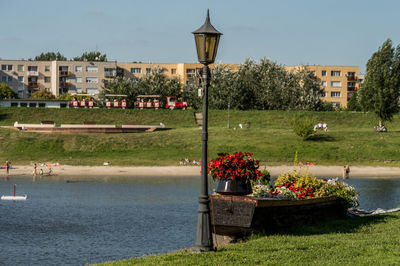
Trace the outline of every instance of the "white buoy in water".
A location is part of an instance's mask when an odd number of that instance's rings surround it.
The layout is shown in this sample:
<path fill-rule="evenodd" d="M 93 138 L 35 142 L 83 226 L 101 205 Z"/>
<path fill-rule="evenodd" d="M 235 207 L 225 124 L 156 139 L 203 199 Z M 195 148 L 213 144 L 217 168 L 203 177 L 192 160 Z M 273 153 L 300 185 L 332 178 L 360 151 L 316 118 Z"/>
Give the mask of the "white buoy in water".
<path fill-rule="evenodd" d="M 25 200 L 27 199 L 27 195 L 21 196 L 15 196 L 16 185 L 14 183 L 13 188 L 13 196 L 4 196 L 4 194 L 1 198 L 1 200 Z"/>

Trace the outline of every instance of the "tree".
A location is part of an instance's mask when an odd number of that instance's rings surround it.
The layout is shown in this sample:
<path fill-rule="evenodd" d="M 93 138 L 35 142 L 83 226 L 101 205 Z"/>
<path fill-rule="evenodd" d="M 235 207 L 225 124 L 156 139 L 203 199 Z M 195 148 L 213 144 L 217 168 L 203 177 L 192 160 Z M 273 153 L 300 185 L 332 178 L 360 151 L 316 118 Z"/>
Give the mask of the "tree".
<path fill-rule="evenodd" d="M 61 94 L 56 98 L 59 100 L 70 100 L 74 99 L 74 96 L 69 93 L 63 93 L 65 94 Z"/>
<path fill-rule="evenodd" d="M 178 100 L 182 100 L 183 92 L 182 86 L 178 79 L 168 79 L 163 73 L 163 69 L 159 68 L 152 69 L 150 74 L 142 78 L 136 78 L 135 80 L 131 80 L 126 78 L 118 78 L 113 81 L 107 82 L 103 90 L 99 95 L 99 98 L 103 100 L 107 98 L 105 95 L 110 94 L 120 94 L 127 95 L 126 100 L 131 107 L 136 100 L 138 95 L 160 95 L 160 101 L 165 105 L 166 96 L 177 96 Z"/>
<path fill-rule="evenodd" d="M 359 92 L 361 106 L 364 111 L 373 111 L 379 120 L 379 127 L 382 127 L 386 121 L 391 121 L 393 117 L 399 110 L 398 101 L 399 101 L 400 85 L 400 46 L 393 48 L 391 39 L 387 39 L 378 50 L 378 51 L 374 53 L 368 61 L 366 67 L 366 73 L 364 82 L 361 87 Z"/>
<path fill-rule="evenodd" d="M 81 55 L 83 56 L 74 57 L 73 60 L 76 61 L 107 61 L 107 58 L 106 54 L 103 54 L 102 56 L 101 52 L 85 52 Z"/>
<path fill-rule="evenodd" d="M 13 99 L 17 98 L 17 94 L 6 84 L 4 83 L 0 83 L 0 99 Z"/>
<path fill-rule="evenodd" d="M 61 61 L 67 61 L 67 58 L 63 56 L 63 55 L 58 52 L 56 53 L 52 52 L 48 52 L 46 53 L 42 53 L 34 58 L 35 61 L 52 61 L 56 60 Z"/>
<path fill-rule="evenodd" d="M 55 99 L 55 97 L 52 93 L 45 90 L 40 90 L 35 92 L 31 95 L 31 99 Z"/>
<path fill-rule="evenodd" d="M 276 63 L 266 59 L 262 59 L 258 64 L 251 60 L 246 60 L 240 67 L 238 72 L 234 72 L 227 68 L 218 66 L 212 70 L 209 94 L 210 94 L 210 108 L 225 109 L 229 100 L 231 108 L 243 110 L 254 109 L 268 110 L 272 109 L 277 110 L 323 110 L 323 103 L 320 98 L 322 93 L 320 82 L 311 71 L 304 67 L 296 72 L 289 72 L 282 66 Z"/>
<path fill-rule="evenodd" d="M 348 102 L 347 106 L 347 110 L 350 111 L 361 111 L 362 108 L 361 107 L 359 101 L 358 93 L 356 92 L 354 92 Z"/>

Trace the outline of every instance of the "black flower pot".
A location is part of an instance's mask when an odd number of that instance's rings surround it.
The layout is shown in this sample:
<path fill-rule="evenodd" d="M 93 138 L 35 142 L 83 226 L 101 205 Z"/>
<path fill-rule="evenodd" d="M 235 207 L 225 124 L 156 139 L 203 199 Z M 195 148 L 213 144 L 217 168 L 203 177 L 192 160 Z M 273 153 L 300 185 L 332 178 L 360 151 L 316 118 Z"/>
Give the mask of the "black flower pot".
<path fill-rule="evenodd" d="M 217 185 L 215 191 L 217 193 L 225 195 L 244 195 L 251 194 L 252 190 L 250 181 L 242 180 L 244 179 L 234 180 L 230 179 L 228 180 L 218 180 Z"/>

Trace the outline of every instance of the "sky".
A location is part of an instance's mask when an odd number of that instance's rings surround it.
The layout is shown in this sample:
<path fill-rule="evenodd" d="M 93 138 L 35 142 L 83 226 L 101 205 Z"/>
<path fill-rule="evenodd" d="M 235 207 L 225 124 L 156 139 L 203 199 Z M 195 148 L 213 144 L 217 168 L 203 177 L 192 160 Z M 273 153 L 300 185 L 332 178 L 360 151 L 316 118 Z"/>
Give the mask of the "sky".
<path fill-rule="evenodd" d="M 199 1 L 185 0 L 143 0 L 139 1 L 133 0 L 83 0 L 53 1 L 43 0 L 28 1 L 16 0 L 0 0 L 0 15 L 2 23 L 0 33 L 0 59 L 16 59 L 14 60 L 33 58 L 43 52 L 59 52 L 68 58 L 80 55 L 84 52 L 95 51 L 106 53 L 109 61 L 130 62 L 136 61 L 158 63 L 188 63 L 197 61 L 194 39 L 192 33 L 204 23 L 207 10 L 209 7 L 211 22 L 216 29 L 223 33 L 216 58 L 216 63 L 239 64 L 249 58 L 257 61 L 266 58 L 284 65 L 334 65 L 359 66 L 362 73 L 369 58 L 387 38 L 392 39 L 394 46 L 400 43 L 400 1 L 392 0 L 373 1 L 369 0 L 279 0 L 245 0 L 203 0 Z"/>

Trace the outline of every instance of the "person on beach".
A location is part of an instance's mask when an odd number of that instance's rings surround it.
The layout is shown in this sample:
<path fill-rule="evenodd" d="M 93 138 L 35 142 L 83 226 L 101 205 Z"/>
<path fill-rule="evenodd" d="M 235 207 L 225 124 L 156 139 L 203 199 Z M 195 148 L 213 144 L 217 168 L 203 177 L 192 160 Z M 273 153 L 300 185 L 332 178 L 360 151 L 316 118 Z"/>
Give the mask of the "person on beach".
<path fill-rule="evenodd" d="M 349 177 L 350 170 L 349 165 L 345 165 L 343 169 L 343 179 L 348 179 Z"/>
<path fill-rule="evenodd" d="M 34 163 L 33 168 L 33 176 L 36 177 L 37 173 L 37 165 L 38 164 Z"/>
<path fill-rule="evenodd" d="M 6 166 L 5 164 L 6 170 L 6 179 L 9 175 L 9 170 L 11 166 L 11 163 L 8 161 L 6 161 Z"/>

